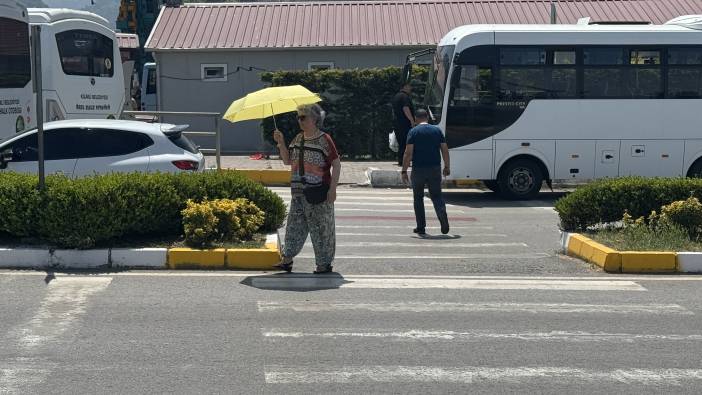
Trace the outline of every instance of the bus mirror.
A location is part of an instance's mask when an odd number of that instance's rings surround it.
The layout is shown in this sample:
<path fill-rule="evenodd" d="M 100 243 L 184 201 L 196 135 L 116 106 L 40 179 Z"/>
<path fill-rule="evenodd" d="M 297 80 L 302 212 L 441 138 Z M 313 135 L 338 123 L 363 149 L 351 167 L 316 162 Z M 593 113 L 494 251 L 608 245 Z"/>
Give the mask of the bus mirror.
<path fill-rule="evenodd" d="M 402 84 L 408 83 L 411 82 L 411 64 L 408 63 L 404 65 L 402 76 L 403 79 Z"/>
<path fill-rule="evenodd" d="M 455 88 L 459 87 L 461 76 L 462 71 L 462 67 L 460 66 L 455 66 L 453 70 L 453 72 L 451 76 L 450 87 Z"/>

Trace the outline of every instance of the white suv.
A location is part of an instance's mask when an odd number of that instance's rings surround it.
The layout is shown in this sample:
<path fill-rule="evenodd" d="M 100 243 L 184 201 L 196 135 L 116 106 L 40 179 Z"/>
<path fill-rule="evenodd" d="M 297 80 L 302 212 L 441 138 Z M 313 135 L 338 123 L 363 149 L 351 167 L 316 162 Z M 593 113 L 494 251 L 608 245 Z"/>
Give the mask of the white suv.
<path fill-rule="evenodd" d="M 203 171 L 205 166 L 204 156 L 189 138 L 181 134 L 189 125 L 178 125 L 117 120 L 94 120 L 66 120 L 46 123 L 44 127 L 45 167 L 45 174 L 61 173 L 69 177 L 77 177 L 114 172 L 162 172 Z M 37 145 L 37 131 L 35 129 L 0 141 L 0 170 L 24 173 L 38 173 Z"/>

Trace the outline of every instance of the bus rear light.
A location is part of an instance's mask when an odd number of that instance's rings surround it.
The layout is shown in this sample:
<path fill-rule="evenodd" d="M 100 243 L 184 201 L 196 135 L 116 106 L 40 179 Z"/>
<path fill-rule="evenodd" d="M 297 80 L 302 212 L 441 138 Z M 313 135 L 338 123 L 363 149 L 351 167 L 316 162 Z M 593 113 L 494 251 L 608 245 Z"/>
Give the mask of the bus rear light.
<path fill-rule="evenodd" d="M 183 160 L 177 160 L 179 161 L 174 161 L 172 162 L 178 169 L 183 170 L 189 170 L 194 171 L 198 170 L 199 164 L 199 163 L 195 161 Z"/>

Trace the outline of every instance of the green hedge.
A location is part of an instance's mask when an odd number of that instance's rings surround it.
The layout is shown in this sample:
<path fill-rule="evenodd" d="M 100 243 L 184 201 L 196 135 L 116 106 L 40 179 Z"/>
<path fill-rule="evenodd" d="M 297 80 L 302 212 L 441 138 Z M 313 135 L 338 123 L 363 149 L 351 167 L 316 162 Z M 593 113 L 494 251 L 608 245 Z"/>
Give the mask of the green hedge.
<path fill-rule="evenodd" d="M 235 171 L 170 174 L 113 174 L 89 177 L 74 180 L 61 176 L 48 176 L 46 180 L 46 191 L 39 193 L 37 189 L 38 177 L 11 173 L 0 173 L 0 231 L 14 237 L 39 239 L 63 248 L 88 248 L 126 237 L 178 236 L 183 233 L 181 213 L 188 199 L 199 201 L 206 199 L 229 199 L 246 198 L 265 210 L 266 216 L 262 231 L 274 231 L 282 225 L 285 215 L 285 205 L 281 198 L 266 188 Z"/>
<path fill-rule="evenodd" d="M 388 134 L 392 129 L 392 112 L 390 101 L 400 88 L 403 70 L 399 67 L 386 67 L 388 68 L 308 71 L 282 71 L 261 73 L 262 81 L 272 86 L 301 85 L 318 94 L 324 99 L 321 104 L 327 113 L 324 129 L 331 134 L 341 155 L 350 158 L 363 158 L 382 159 L 393 158 L 396 154 L 388 149 Z M 275 116 L 278 127 L 284 134 L 288 143 L 300 130 L 294 113 Z M 413 72 L 413 93 L 415 106 L 418 106 L 424 93 L 424 86 L 427 79 L 427 68 L 415 66 Z M 273 145 L 272 132 L 274 125 L 271 117 L 262 122 L 262 132 L 265 139 Z"/>
<path fill-rule="evenodd" d="M 702 179 L 684 178 L 651 178 L 630 177 L 616 179 L 600 180 L 579 188 L 575 191 L 557 201 L 554 207 L 560 216 L 561 226 L 564 230 L 582 230 L 590 226 L 598 224 L 619 221 L 626 210 L 634 219 L 643 216 L 647 217 L 654 210 L 659 211 L 661 206 L 669 204 L 675 201 L 684 200 L 691 196 L 702 198 Z"/>

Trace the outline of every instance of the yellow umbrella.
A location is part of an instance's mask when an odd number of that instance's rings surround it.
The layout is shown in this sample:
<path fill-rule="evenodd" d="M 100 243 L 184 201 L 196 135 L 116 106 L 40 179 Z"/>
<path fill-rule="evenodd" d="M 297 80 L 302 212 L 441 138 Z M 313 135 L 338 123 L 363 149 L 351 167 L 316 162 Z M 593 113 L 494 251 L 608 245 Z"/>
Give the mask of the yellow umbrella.
<path fill-rule="evenodd" d="M 246 120 L 261 119 L 273 116 L 275 124 L 275 119 L 274 115 L 295 111 L 299 105 L 315 103 L 322 100 L 319 96 L 300 85 L 293 86 L 284 86 L 267 88 L 251 93 L 244 97 L 233 102 L 225 113 L 223 118 L 231 122 L 236 122 Z"/>

